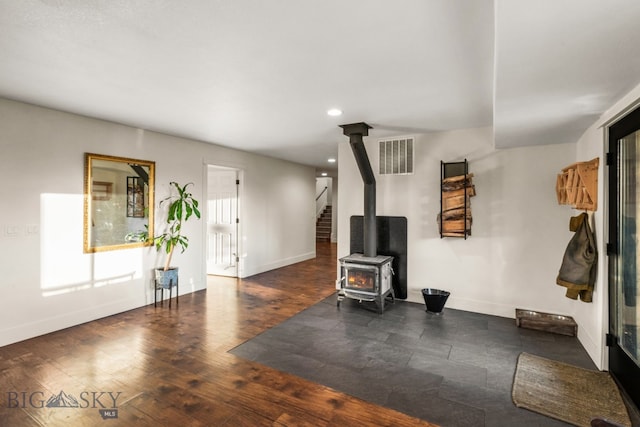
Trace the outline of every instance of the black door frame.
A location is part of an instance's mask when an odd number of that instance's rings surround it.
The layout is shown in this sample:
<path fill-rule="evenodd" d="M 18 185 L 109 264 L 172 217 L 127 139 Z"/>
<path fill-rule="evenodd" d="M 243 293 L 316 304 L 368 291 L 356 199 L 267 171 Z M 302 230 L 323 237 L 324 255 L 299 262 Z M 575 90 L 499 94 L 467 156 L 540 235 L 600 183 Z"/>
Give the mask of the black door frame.
<path fill-rule="evenodd" d="M 608 175 L 608 235 L 609 243 L 607 247 L 608 262 L 609 328 L 609 333 L 607 337 L 607 344 L 609 348 L 609 371 L 616 379 L 636 405 L 640 407 L 640 369 L 636 364 L 624 351 L 620 345 L 620 339 L 615 329 L 616 321 L 616 294 L 614 275 L 616 270 L 615 265 L 619 250 L 618 235 L 619 231 L 618 212 L 618 140 L 640 129 L 640 106 L 611 126 L 608 131 L 608 151 L 607 155 Z"/>

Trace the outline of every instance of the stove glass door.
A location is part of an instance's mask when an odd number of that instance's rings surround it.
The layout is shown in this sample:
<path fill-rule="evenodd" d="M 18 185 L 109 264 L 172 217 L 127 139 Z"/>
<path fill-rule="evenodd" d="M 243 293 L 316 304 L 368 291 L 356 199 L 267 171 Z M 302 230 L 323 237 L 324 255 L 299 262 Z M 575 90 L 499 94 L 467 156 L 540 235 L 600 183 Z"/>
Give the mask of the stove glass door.
<path fill-rule="evenodd" d="M 377 284 L 378 268 L 374 266 L 346 265 L 344 267 L 346 275 L 345 289 L 376 293 L 377 291 Z"/>

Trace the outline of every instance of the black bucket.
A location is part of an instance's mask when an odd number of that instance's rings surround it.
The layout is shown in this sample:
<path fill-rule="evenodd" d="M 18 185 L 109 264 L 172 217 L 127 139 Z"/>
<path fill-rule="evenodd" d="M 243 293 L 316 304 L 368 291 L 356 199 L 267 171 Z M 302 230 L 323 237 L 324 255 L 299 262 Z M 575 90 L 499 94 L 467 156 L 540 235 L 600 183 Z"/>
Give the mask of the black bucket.
<path fill-rule="evenodd" d="M 441 314 L 441 313 L 450 294 L 450 292 L 442 290 L 430 288 L 422 289 L 422 293 L 426 306 L 426 311 L 430 313 Z"/>

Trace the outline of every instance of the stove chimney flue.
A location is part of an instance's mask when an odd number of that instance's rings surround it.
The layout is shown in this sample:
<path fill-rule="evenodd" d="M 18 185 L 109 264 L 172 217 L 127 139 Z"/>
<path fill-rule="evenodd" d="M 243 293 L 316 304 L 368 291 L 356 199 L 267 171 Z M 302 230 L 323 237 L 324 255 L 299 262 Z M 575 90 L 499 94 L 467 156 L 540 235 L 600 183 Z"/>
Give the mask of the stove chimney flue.
<path fill-rule="evenodd" d="M 343 129 L 344 135 L 348 136 L 350 140 L 350 144 L 364 184 L 364 215 L 363 228 L 364 240 L 363 244 L 364 248 L 364 256 L 369 257 L 377 257 L 377 251 L 376 210 L 376 183 L 375 178 L 363 141 L 363 137 L 368 135 L 368 130 L 373 128 L 364 122 L 349 124 L 339 126 Z"/>

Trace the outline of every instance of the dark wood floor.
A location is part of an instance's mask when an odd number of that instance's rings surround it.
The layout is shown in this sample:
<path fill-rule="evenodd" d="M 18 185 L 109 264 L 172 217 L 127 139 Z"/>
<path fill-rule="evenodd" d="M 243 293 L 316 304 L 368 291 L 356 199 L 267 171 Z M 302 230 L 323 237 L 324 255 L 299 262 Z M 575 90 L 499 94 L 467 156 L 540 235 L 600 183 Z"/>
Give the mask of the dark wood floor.
<path fill-rule="evenodd" d="M 229 350 L 319 301 L 335 292 L 336 259 L 335 244 L 319 243 L 316 259 L 241 280 L 210 276 L 207 290 L 180 297 L 179 306 L 148 306 L 8 346 L 0 348 L 0 426 L 6 426 L 266 426 L 427 426 L 431 424 L 335 391 L 326 387 L 228 354 Z M 72 406 L 74 397 L 78 407 L 45 407 L 48 399 L 63 392 Z"/>

